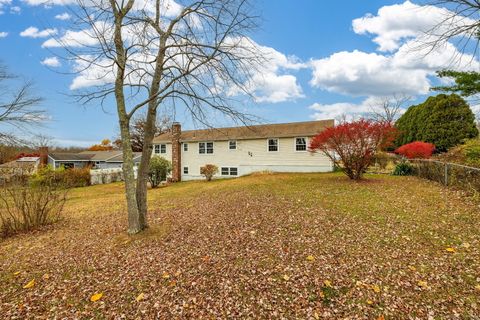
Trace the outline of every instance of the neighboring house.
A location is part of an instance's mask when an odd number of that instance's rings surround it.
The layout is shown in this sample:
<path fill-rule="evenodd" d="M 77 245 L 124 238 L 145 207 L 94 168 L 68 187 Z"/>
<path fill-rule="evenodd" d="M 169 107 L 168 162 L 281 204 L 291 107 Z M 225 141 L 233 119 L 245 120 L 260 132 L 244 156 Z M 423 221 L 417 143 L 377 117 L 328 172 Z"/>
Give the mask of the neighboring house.
<path fill-rule="evenodd" d="M 153 155 L 162 156 L 172 161 L 173 168 L 172 177 L 173 181 L 202 179 L 199 168 L 207 164 L 213 164 L 219 167 L 218 177 L 236 177 L 260 171 L 285 172 L 327 172 L 333 170 L 333 164 L 324 154 L 308 152 L 308 143 L 311 138 L 326 128 L 334 125 L 334 120 L 315 121 L 225 128 L 182 131 L 180 123 L 173 123 L 172 130 L 154 138 Z"/>
<path fill-rule="evenodd" d="M 39 166 L 40 162 L 40 157 L 23 157 L 16 160 L 11 161 L 0 165 L 0 174 L 3 178 L 7 178 L 13 175 L 17 175 L 32 174 L 36 172 Z"/>
<path fill-rule="evenodd" d="M 48 153 L 48 164 L 57 169 L 61 167 L 68 168 L 79 168 L 90 167 L 94 169 L 100 169 L 121 168 L 123 163 L 122 157 L 123 157 L 122 151 L 113 150 L 111 151 L 85 151 L 77 153 Z M 137 166 L 141 158 L 141 153 L 137 152 L 134 155 L 134 164 Z"/>

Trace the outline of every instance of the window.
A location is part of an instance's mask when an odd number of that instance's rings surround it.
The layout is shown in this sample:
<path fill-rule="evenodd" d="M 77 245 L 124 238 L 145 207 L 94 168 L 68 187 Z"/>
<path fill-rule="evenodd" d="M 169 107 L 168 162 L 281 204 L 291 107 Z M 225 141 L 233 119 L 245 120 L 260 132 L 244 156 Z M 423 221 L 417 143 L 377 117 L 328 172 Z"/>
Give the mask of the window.
<path fill-rule="evenodd" d="M 183 167 L 183 172 L 184 174 L 188 174 L 189 172 L 189 168 L 187 167 Z"/>
<path fill-rule="evenodd" d="M 237 141 L 235 140 L 230 140 L 229 143 L 229 150 L 236 150 L 237 148 Z"/>
<path fill-rule="evenodd" d="M 278 151 L 278 147 L 279 143 L 278 144 L 278 139 L 274 138 L 272 139 L 268 139 L 268 151 L 270 152 L 274 152 Z"/>
<path fill-rule="evenodd" d="M 155 154 L 159 154 L 160 152 L 160 145 L 155 145 L 154 148 L 154 152 Z"/>
<path fill-rule="evenodd" d="M 160 147 L 160 153 L 162 154 L 166 154 L 166 144 L 161 144 Z"/>
<path fill-rule="evenodd" d="M 200 142 L 199 145 L 199 154 L 213 154 L 214 152 L 213 142 Z"/>
<path fill-rule="evenodd" d="M 188 151 L 188 145 L 189 144 L 185 143 L 183 145 L 183 149 L 184 153 L 186 151 Z"/>
<path fill-rule="evenodd" d="M 307 145 L 306 138 L 302 137 L 298 137 L 300 138 L 295 138 L 295 150 L 298 151 L 306 151 L 307 149 Z"/>
<path fill-rule="evenodd" d="M 237 176 L 238 174 L 238 168 L 234 167 L 222 167 L 221 170 L 221 175 L 224 176 Z"/>

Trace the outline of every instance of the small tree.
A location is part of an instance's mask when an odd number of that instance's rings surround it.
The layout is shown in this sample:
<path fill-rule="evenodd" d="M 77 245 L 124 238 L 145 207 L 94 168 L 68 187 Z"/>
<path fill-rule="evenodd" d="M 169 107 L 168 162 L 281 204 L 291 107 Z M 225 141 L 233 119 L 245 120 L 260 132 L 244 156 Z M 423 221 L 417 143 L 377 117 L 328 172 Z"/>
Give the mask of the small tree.
<path fill-rule="evenodd" d="M 218 173 L 218 168 L 216 165 L 210 164 L 206 164 L 206 165 L 200 168 L 200 173 L 205 176 L 205 177 L 207 181 L 211 181 L 212 177 L 216 174 Z"/>
<path fill-rule="evenodd" d="M 148 179 L 150 183 L 152 188 L 155 188 L 159 186 L 161 182 L 166 180 L 168 174 L 171 172 L 172 168 L 171 162 L 162 157 L 158 156 L 153 156 L 150 161 L 149 166 Z"/>
<path fill-rule="evenodd" d="M 396 130 L 390 123 L 380 122 L 376 122 L 362 119 L 357 121 L 344 123 L 327 129 L 315 136 L 310 142 L 309 149 L 312 153 L 319 151 L 325 154 L 338 167 L 342 168 L 343 172 L 351 179 L 356 180 L 360 180 L 365 171 L 372 163 L 377 152 L 383 148 L 390 146 L 395 137 Z"/>
<path fill-rule="evenodd" d="M 435 150 L 435 146 L 433 144 L 419 141 L 417 141 L 404 145 L 396 149 L 395 153 L 399 154 L 409 159 L 413 159 L 417 158 L 426 159 L 430 158 Z"/>

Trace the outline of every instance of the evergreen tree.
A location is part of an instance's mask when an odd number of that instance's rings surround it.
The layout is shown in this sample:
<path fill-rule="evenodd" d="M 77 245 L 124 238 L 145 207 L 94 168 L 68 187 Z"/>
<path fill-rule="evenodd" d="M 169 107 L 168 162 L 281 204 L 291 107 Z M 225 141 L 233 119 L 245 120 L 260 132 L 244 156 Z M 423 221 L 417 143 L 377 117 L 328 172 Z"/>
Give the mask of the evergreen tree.
<path fill-rule="evenodd" d="M 458 95 L 454 94 L 449 95 L 441 94 L 436 96 L 430 97 L 424 102 L 418 105 L 410 107 L 400 119 L 396 122 L 396 126 L 399 130 L 400 134 L 396 144 L 400 146 L 415 141 L 429 142 L 435 145 L 437 151 L 444 152 L 450 148 L 459 144 L 464 140 L 478 136 L 478 130 L 475 124 L 475 117 L 466 101 Z"/>

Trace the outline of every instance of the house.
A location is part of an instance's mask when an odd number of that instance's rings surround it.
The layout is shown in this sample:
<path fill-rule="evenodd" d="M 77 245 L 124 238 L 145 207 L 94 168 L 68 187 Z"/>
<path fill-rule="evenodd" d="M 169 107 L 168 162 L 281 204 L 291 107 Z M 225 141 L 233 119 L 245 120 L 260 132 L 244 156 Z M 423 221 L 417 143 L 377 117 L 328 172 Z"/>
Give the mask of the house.
<path fill-rule="evenodd" d="M 57 169 L 61 167 L 68 168 L 82 168 L 88 166 L 95 169 L 102 169 L 121 168 L 123 163 L 123 156 L 122 151 L 114 150 L 108 151 L 84 151 L 77 153 L 48 153 L 48 164 Z M 134 164 L 138 165 L 141 159 L 141 152 L 134 152 Z"/>
<path fill-rule="evenodd" d="M 326 128 L 334 125 L 334 120 L 314 121 L 264 125 L 182 131 L 180 123 L 174 123 L 171 130 L 154 138 L 153 145 L 153 155 L 163 156 L 173 162 L 172 181 L 203 179 L 199 169 L 206 164 L 213 164 L 219 167 L 219 172 L 218 176 L 228 178 L 241 176 L 260 171 L 285 172 L 327 172 L 333 170 L 333 163 L 324 154 L 308 152 L 308 143 L 311 138 Z"/>

